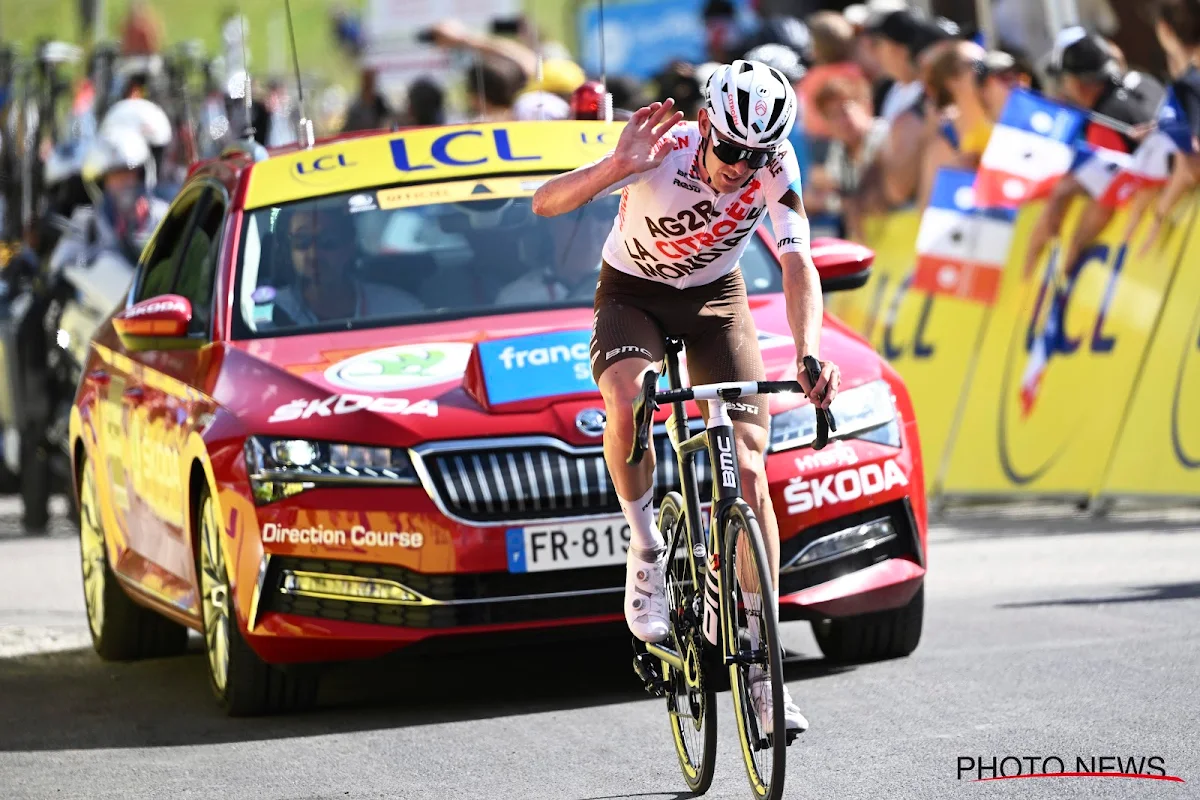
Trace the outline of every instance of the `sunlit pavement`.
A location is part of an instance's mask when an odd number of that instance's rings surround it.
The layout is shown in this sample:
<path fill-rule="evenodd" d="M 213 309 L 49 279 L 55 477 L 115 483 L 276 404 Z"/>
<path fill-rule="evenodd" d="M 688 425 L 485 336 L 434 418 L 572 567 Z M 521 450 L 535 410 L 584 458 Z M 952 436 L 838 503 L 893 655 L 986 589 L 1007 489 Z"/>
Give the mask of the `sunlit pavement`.
<path fill-rule="evenodd" d="M 534 650 L 422 660 L 392 660 L 338 669 L 326 682 L 320 712 L 292 717 L 232 721 L 220 715 L 209 694 L 198 638 L 184 658 L 129 664 L 104 664 L 89 649 L 73 528 L 59 518 L 45 539 L 19 536 L 16 502 L 0 498 L 0 798 L 164 798 L 668 798 L 685 797 L 662 702 L 645 696 L 632 674 L 628 637 L 600 635 L 554 656 Z M 1182 513 L 1096 519 L 1045 509 L 951 511 L 932 533 L 924 639 L 909 659 L 850 668 L 826 666 L 805 623 L 785 624 L 789 687 L 814 726 L 790 749 L 787 796 L 801 798 L 1118 798 L 1199 796 L 1200 775 L 1200 514 Z M 1073 770 L 1076 757 L 1160 757 L 1164 771 L 1188 782 L 1112 778 L 1065 778 L 973 783 L 974 770 L 959 776 L 959 758 L 1059 757 Z M 718 772 L 708 798 L 748 798 L 727 692 L 720 696 Z"/>

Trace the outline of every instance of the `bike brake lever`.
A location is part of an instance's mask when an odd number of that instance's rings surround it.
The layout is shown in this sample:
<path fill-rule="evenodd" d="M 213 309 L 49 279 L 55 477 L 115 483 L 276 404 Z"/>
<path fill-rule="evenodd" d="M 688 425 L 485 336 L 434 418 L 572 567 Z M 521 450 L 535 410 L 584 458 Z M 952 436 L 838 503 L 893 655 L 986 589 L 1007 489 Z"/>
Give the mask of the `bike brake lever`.
<path fill-rule="evenodd" d="M 836 431 L 836 424 L 831 410 L 815 406 L 817 426 L 816 437 L 813 444 L 814 450 L 822 450 L 827 444 L 830 431 Z M 820 378 L 821 370 L 821 364 L 815 357 L 806 355 L 802 360 L 811 386 L 815 387 Z"/>
<path fill-rule="evenodd" d="M 644 374 L 641 393 L 635 398 L 633 406 L 635 434 L 631 452 L 627 460 L 628 464 L 635 465 L 640 463 L 645 453 L 650 447 L 651 431 L 654 412 L 658 407 L 655 397 L 658 375 L 651 370 Z"/>

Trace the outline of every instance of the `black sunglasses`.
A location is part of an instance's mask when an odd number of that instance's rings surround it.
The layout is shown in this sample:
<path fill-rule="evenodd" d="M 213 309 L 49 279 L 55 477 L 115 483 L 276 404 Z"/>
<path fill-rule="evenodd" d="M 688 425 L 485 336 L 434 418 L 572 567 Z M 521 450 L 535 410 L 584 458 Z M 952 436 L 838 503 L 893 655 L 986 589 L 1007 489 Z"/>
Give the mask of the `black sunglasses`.
<path fill-rule="evenodd" d="M 714 130 L 712 137 L 712 148 L 715 155 L 723 162 L 729 165 L 734 165 L 744 160 L 752 170 L 764 167 L 774 156 L 776 151 L 747 148 L 724 139 L 717 135 Z"/>

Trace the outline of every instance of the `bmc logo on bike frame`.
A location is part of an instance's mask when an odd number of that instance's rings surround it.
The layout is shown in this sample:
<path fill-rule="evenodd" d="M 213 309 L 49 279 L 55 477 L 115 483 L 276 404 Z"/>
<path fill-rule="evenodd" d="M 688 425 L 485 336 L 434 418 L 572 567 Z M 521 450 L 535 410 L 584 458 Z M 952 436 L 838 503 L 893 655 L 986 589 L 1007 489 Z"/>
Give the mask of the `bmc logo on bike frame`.
<path fill-rule="evenodd" d="M 727 436 L 716 434 L 715 438 L 722 485 L 727 488 L 736 489 L 737 485 L 737 475 L 733 453 L 732 440 Z"/>

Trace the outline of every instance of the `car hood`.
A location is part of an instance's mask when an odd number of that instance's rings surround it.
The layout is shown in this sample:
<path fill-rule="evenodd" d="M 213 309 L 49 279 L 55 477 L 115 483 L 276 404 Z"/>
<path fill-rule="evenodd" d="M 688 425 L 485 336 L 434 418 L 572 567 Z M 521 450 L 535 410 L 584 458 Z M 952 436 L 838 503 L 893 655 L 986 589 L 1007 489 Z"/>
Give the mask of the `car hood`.
<path fill-rule="evenodd" d="M 249 430 L 277 435 L 405 446 L 440 439 L 529 434 L 551 435 L 578 444 L 596 443 L 598 433 L 577 422 L 580 412 L 603 405 L 590 373 L 589 341 L 593 319 L 590 307 L 486 316 L 461 320 L 232 342 L 214 392 L 216 401 L 239 417 Z M 768 379 L 795 378 L 795 353 L 782 294 L 750 298 Z M 880 378 L 884 365 L 865 342 L 827 314 L 820 352 L 842 366 L 843 389 Z M 793 394 L 772 396 L 772 412 L 806 402 Z"/>

